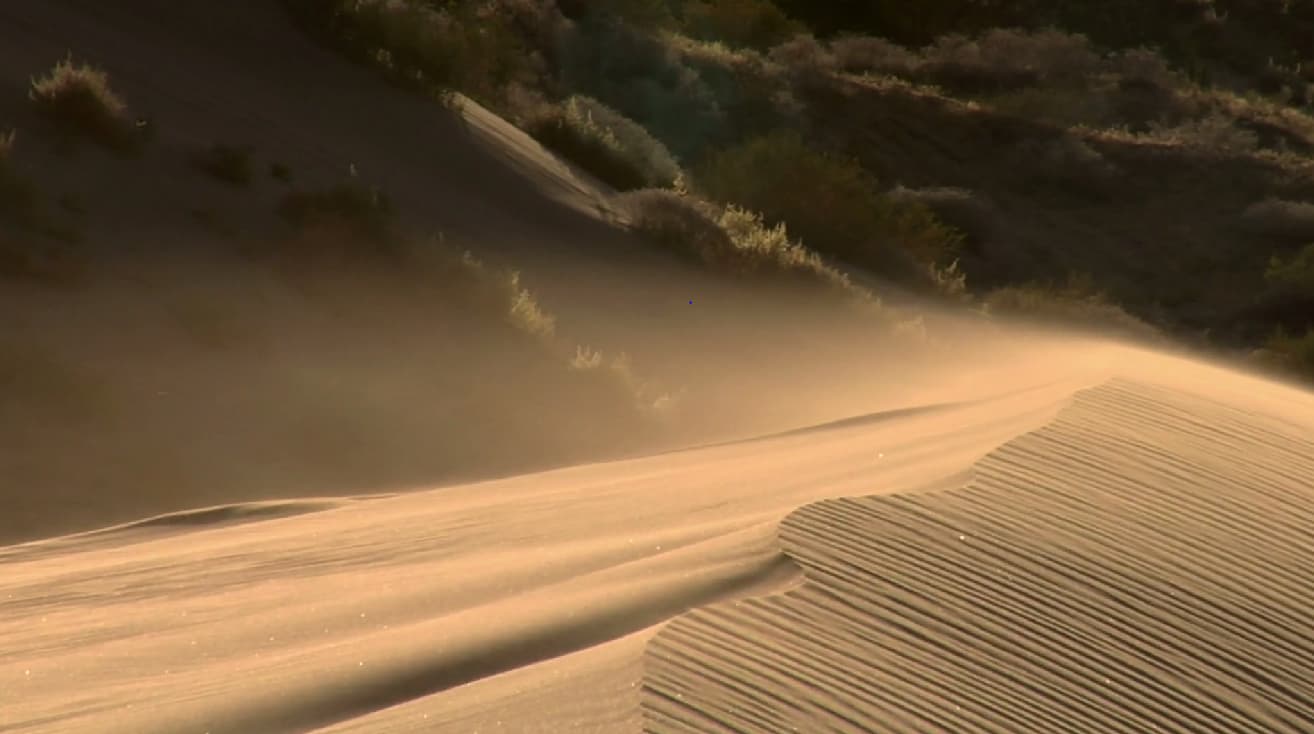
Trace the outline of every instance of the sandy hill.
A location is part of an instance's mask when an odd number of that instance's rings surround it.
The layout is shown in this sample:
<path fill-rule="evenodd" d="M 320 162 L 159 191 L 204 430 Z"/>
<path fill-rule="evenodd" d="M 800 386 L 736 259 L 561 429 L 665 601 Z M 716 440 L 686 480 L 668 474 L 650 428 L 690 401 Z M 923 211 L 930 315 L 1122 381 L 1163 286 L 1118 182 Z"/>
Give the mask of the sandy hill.
<path fill-rule="evenodd" d="M 622 229 L 604 188 L 468 99 L 456 111 L 396 88 L 305 37 L 277 2 L 135 2 L 113 8 L 90 2 L 8 4 L 0 13 L 0 125 L 17 133 L 8 164 L 31 188 L 61 237 L 9 230 L 14 242 L 54 249 L 53 265 L 5 268 L 0 300 L 12 318 L 0 340 L 0 381 L 9 393 L 0 426 L 13 450 L 2 457 L 11 511 L 0 517 L 0 537 L 16 541 L 205 504 L 318 494 L 387 491 L 635 451 L 639 444 L 666 447 L 860 411 L 861 397 L 834 387 L 890 356 L 868 321 L 801 296 L 720 277 L 648 247 Z M 514 323 L 470 302 L 447 264 L 437 268 L 340 252 L 286 222 L 289 201 L 344 189 L 358 200 L 377 194 L 387 203 L 384 246 L 472 253 L 491 271 L 514 269 L 532 310 L 514 293 L 498 296 Z M 67 55 L 103 70 L 150 141 L 126 156 L 62 135 L 29 99 L 29 85 Z M 239 151 L 249 178 L 233 186 L 197 165 L 216 145 Z M 872 409 L 923 375 L 900 369 L 865 389 Z M 689 406 L 677 428 L 642 413 L 673 405 Z M 577 353 L 600 361 L 594 370 L 573 369 Z"/>
<path fill-rule="evenodd" d="M 926 311 L 919 319 L 842 290 L 730 277 L 650 247 L 626 230 L 605 188 L 474 103 L 451 109 L 389 85 L 303 36 L 276 1 L 53 0 L 0 6 L 0 129 L 17 129 L 3 172 L 27 184 L 35 219 L 0 207 L 4 256 L 49 246 L 52 260 L 4 259 L 0 288 L 0 732 L 263 732 L 1310 731 L 1314 702 L 1309 529 L 1314 496 L 1314 395 L 1190 357 Z M 146 143 L 129 155 L 66 139 L 27 97 L 31 81 L 70 52 L 108 72 Z M 979 149 L 966 125 L 960 155 Z M 218 143 L 246 152 L 208 158 Z"/>

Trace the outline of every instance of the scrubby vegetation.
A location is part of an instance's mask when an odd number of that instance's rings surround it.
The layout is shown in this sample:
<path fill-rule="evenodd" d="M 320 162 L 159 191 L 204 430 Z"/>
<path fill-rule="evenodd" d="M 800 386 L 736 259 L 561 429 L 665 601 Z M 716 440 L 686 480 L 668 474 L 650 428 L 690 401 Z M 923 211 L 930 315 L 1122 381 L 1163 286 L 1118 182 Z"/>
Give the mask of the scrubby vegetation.
<path fill-rule="evenodd" d="M 824 286 L 833 293 L 858 298 L 868 297 L 836 268 L 827 264 L 818 254 L 791 240 L 784 224 L 767 225 L 760 215 L 733 205 L 718 206 L 690 195 L 667 190 L 647 190 L 633 193 L 620 198 L 619 202 L 628 215 L 635 230 L 658 245 L 699 261 L 719 271 L 742 277 L 772 278 L 787 282 L 798 280 Z"/>
<path fill-rule="evenodd" d="M 531 118 L 526 130 L 546 146 L 569 159 L 617 190 L 671 186 L 680 175 L 679 165 L 662 143 L 654 138 L 641 126 L 596 100 L 581 96 L 573 96 L 559 104 L 547 106 Z"/>
<path fill-rule="evenodd" d="M 66 135 L 84 137 L 100 145 L 119 152 L 131 152 L 140 145 L 141 139 L 125 101 L 111 88 L 108 73 L 89 65 L 76 63 L 71 56 L 59 62 L 46 75 L 32 79 L 29 97 Z"/>
<path fill-rule="evenodd" d="M 939 263 L 951 261 L 959 244 L 959 235 L 935 220 L 929 209 L 918 202 L 883 195 L 875 178 L 859 164 L 817 151 L 793 131 L 783 131 L 752 139 L 714 155 L 694 174 L 698 189 L 721 202 L 742 204 L 750 210 L 764 213 L 771 225 L 786 223 L 811 248 L 881 271 L 906 276 L 914 270 L 910 263 Z"/>

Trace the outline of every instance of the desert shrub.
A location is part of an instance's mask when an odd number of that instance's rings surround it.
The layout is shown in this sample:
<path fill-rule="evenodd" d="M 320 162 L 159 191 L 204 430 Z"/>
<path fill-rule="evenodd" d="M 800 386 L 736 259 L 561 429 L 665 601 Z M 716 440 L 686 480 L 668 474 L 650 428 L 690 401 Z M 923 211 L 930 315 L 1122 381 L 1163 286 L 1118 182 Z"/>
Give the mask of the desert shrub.
<path fill-rule="evenodd" d="M 633 192 L 618 197 L 617 203 L 629 219 L 632 228 L 647 239 L 662 247 L 708 263 L 720 262 L 734 247 L 727 233 L 717 225 L 718 208 L 704 200 L 667 190 L 651 189 Z"/>
<path fill-rule="evenodd" d="M 967 243 L 979 243 L 989 239 L 995 232 L 998 226 L 998 216 L 992 204 L 970 190 L 954 187 L 909 188 L 898 186 L 887 194 L 891 201 L 899 205 L 918 204 L 930 210 L 939 221 L 961 232 Z"/>
<path fill-rule="evenodd" d="M 1031 32 L 1015 29 L 991 29 L 975 39 L 961 34 L 947 34 L 922 51 L 923 60 L 921 73 L 936 83 L 966 91 L 989 91 L 1044 83 L 1078 85 L 1099 68 L 1100 58 L 1084 36 L 1051 29 Z"/>
<path fill-rule="evenodd" d="M 737 140 L 798 124 L 803 118 L 804 108 L 795 96 L 791 80 L 780 74 L 778 67 L 759 52 L 748 48 L 733 49 L 720 42 L 699 40 L 681 36 L 667 36 L 667 43 L 676 51 L 682 63 L 695 71 L 703 84 L 710 90 L 723 116 L 724 123 L 722 129 L 726 140 Z"/>
<path fill-rule="evenodd" d="M 735 206 L 721 207 L 695 197 L 666 190 L 645 190 L 624 195 L 617 200 L 629 217 L 636 232 L 663 247 L 700 262 L 718 271 L 740 276 L 773 278 L 784 282 L 821 283 L 839 292 L 855 295 L 859 293 L 842 273 L 826 263 L 818 254 L 791 240 L 783 224 L 768 226 L 760 215 Z"/>
<path fill-rule="evenodd" d="M 733 46 L 766 49 L 783 42 L 806 31 L 806 27 L 790 18 L 769 0 L 692 0 L 684 4 L 682 12 L 682 24 L 685 31 L 696 38 L 722 41 Z"/>
<path fill-rule="evenodd" d="M 913 263 L 947 261 L 961 244 L 958 234 L 936 220 L 929 210 L 916 203 L 898 202 L 881 194 L 873 176 L 855 162 L 821 152 L 790 130 L 758 137 L 717 154 L 700 167 L 695 178 L 698 189 L 718 201 L 734 203 L 763 214 L 770 226 L 785 222 L 807 247 L 897 276 L 910 277 L 919 268 Z"/>
<path fill-rule="evenodd" d="M 541 85 L 549 74 L 544 49 L 535 46 L 554 31 L 560 16 L 550 15 L 548 5 L 530 0 L 495 0 L 491 2 L 429 2 L 425 0 L 285 0 L 299 19 L 358 58 L 388 72 L 395 79 L 429 89 L 460 92 L 497 106 L 505 89 L 513 83 Z"/>
<path fill-rule="evenodd" d="M 1027 139 L 1015 146 L 1010 153 L 1008 165 L 1022 180 L 1023 185 L 1039 189 L 1053 190 L 1084 198 L 1103 198 L 1111 195 L 1120 171 L 1096 149 L 1080 138 L 1069 133 L 1049 139 Z"/>
<path fill-rule="evenodd" d="M 303 234 L 330 236 L 368 244 L 384 249 L 395 242 L 392 219 L 392 209 L 389 200 L 377 190 L 354 184 L 342 184 L 319 190 L 291 192 L 284 197 L 278 207 L 279 214 Z"/>
<path fill-rule="evenodd" d="M 869 36 L 846 35 L 831 40 L 829 44 L 830 51 L 839 69 L 847 72 L 856 73 L 868 72 L 904 76 L 910 75 L 921 65 L 921 58 L 917 53 L 884 38 Z"/>
<path fill-rule="evenodd" d="M 991 95 L 982 101 L 995 111 L 1023 119 L 1042 121 L 1064 128 L 1085 125 L 1097 128 L 1108 127 L 1121 121 L 1113 101 L 1106 95 L 1093 93 L 1088 90 L 1075 87 L 1026 87 Z"/>
<path fill-rule="evenodd" d="M 1171 89 L 1186 84 L 1185 78 L 1171 68 L 1167 60 L 1158 52 L 1144 48 L 1136 48 L 1122 51 L 1112 55 L 1106 64 L 1118 77 L 1123 84 L 1152 87 L 1162 89 Z"/>
<path fill-rule="evenodd" d="M 587 97 L 573 96 L 530 121 L 527 131 L 545 145 L 576 163 L 615 189 L 624 190 L 671 185 L 680 174 L 679 165 L 662 143 L 654 138 L 641 126 L 599 102 Z"/>
<path fill-rule="evenodd" d="M 828 74 L 840 69 L 838 59 L 829 49 L 810 34 L 800 34 L 770 49 L 768 56 L 770 60 L 784 67 L 805 80 Z"/>
<path fill-rule="evenodd" d="M 1142 340 L 1157 341 L 1162 338 L 1160 331 L 1109 300 L 1103 292 L 1095 289 L 1085 280 L 1073 278 L 1066 285 L 1038 284 L 1005 287 L 991 291 L 983 299 L 983 307 L 987 313 L 1073 328 L 1090 329 Z"/>
<path fill-rule="evenodd" d="M 1185 147 L 1204 153 L 1231 155 L 1252 153 L 1259 148 L 1259 137 L 1253 132 L 1238 125 L 1235 119 L 1221 112 L 1216 111 L 1203 117 L 1184 121 L 1175 125 L 1152 123 L 1146 137 L 1152 141 Z"/>
<path fill-rule="evenodd" d="M 193 164 L 200 170 L 216 180 L 231 186 L 245 187 L 250 185 L 254 177 L 254 168 L 252 160 L 252 151 L 249 147 L 215 144 L 194 155 Z"/>
<path fill-rule="evenodd" d="M 1292 201 L 1270 198 L 1250 205 L 1241 215 L 1241 225 L 1252 233 L 1273 239 L 1299 241 L 1314 241 L 1314 203 Z"/>
<path fill-rule="evenodd" d="M 29 97 L 48 118 L 67 134 L 84 136 L 101 145 L 123 153 L 138 147 L 139 139 L 134 121 L 129 117 L 126 103 L 111 89 L 108 75 L 103 71 L 84 64 L 75 64 L 71 56 L 59 62 L 44 76 L 32 79 Z"/>
<path fill-rule="evenodd" d="M 696 160 L 709 143 L 722 139 L 726 132 L 726 120 L 719 100 L 697 71 L 682 63 L 677 51 L 658 38 L 627 25 L 605 19 L 584 20 L 563 45 L 561 76 L 566 87 L 600 101 L 640 124 L 682 160 Z"/>

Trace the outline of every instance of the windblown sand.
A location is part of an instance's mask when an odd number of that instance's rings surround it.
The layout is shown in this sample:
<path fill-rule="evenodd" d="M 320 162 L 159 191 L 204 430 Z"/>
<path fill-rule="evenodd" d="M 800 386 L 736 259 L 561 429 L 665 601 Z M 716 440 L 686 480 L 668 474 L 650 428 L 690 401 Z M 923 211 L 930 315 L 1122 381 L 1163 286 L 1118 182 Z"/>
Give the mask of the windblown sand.
<path fill-rule="evenodd" d="M 1314 396 L 1179 359 L 1089 345 L 1061 374 L 1028 373 L 1033 387 L 982 385 L 979 399 L 876 416 L 750 441 L 393 497 L 245 506 L 182 515 L 0 550 L 0 730 L 29 732 L 558 731 L 1309 731 L 1314 691 L 1311 513 L 1314 470 Z"/>

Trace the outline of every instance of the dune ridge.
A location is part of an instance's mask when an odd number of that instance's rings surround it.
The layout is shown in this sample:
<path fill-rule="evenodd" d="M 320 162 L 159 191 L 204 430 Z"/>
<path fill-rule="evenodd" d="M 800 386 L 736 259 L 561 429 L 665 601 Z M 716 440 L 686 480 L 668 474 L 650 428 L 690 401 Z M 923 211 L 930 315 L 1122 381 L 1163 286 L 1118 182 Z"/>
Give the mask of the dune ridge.
<path fill-rule="evenodd" d="M 979 462 L 967 487 L 933 494 L 834 499 L 804 506 L 781 523 L 781 542 L 804 569 L 805 583 L 788 593 L 696 610 L 679 617 L 655 636 L 645 652 L 644 731 L 1237 731 L 1296 732 L 1314 728 L 1314 625 L 1307 613 L 1314 591 L 1314 423 L 1257 415 L 1218 398 L 1146 380 L 1117 379 L 1083 392 L 1048 425 L 1004 444 Z"/>

